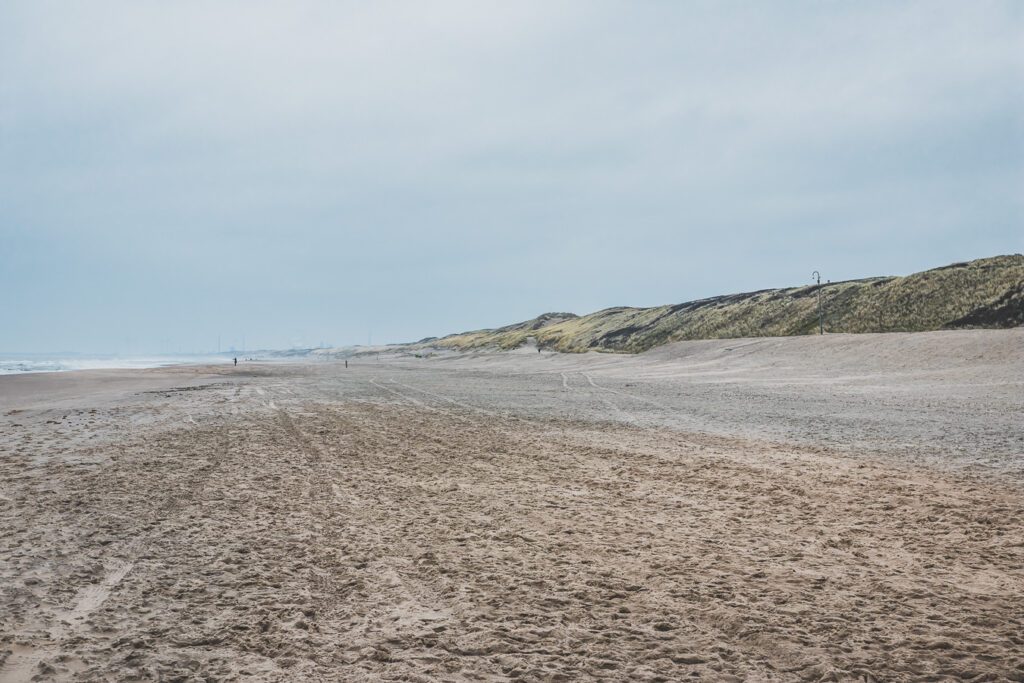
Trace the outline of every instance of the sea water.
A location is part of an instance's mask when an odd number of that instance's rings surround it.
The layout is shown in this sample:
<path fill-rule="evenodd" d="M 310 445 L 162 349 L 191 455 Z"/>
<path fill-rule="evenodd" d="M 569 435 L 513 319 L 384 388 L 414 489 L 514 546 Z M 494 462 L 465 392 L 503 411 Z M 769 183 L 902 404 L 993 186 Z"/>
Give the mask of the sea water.
<path fill-rule="evenodd" d="M 179 356 L 153 356 L 147 357 L 129 356 L 125 357 L 115 356 L 82 356 L 67 354 L 9 354 L 0 356 L 0 375 L 36 372 L 56 372 L 76 370 L 103 369 L 123 369 L 150 368 L 184 364 L 207 364 L 231 362 L 230 358 L 222 356 L 197 355 Z"/>

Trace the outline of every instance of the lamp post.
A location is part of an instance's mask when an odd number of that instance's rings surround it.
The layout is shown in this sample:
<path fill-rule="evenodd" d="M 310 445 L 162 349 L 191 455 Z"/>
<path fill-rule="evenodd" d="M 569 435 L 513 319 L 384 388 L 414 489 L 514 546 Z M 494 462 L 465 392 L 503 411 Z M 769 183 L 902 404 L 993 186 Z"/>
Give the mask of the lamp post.
<path fill-rule="evenodd" d="M 816 270 L 812 274 L 812 278 L 816 279 L 817 289 L 817 301 L 819 324 L 819 335 L 823 335 L 823 319 L 821 303 L 820 273 Z"/>

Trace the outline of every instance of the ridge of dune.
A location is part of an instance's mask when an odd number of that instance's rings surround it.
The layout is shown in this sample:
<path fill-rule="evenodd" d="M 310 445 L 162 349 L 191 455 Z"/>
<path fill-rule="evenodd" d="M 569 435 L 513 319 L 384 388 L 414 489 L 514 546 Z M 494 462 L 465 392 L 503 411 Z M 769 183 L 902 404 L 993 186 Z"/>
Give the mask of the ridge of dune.
<path fill-rule="evenodd" d="M 424 339 L 409 346 L 464 350 L 490 347 L 508 349 L 519 348 L 532 339 L 541 347 L 564 352 L 605 351 L 634 353 L 682 340 L 811 335 L 819 331 L 818 302 L 820 294 L 825 332 L 833 333 L 921 332 L 945 329 L 1008 328 L 1024 325 L 1024 255 L 1014 254 L 957 263 L 901 277 L 877 277 L 719 296 L 677 304 L 645 308 L 615 307 L 580 316 L 565 313 L 545 314 L 532 320 L 505 326 Z"/>

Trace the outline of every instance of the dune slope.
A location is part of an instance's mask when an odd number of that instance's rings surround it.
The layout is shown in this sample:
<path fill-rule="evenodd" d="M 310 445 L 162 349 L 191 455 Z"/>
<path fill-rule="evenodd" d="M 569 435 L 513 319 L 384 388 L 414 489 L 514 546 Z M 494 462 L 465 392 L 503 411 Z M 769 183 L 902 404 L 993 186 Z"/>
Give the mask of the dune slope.
<path fill-rule="evenodd" d="M 818 293 L 822 300 L 825 331 L 834 333 L 909 332 L 970 328 L 1009 328 L 1024 324 L 1024 255 L 1016 254 L 954 264 L 903 277 L 877 277 L 818 285 L 719 296 L 701 300 L 649 308 L 616 307 L 581 316 L 563 313 L 547 314 L 530 321 L 496 329 L 475 331 L 422 341 L 419 345 L 462 350 L 487 347 L 506 349 L 517 348 L 533 338 L 542 347 L 565 352 L 596 350 L 636 353 L 667 343 L 684 340 L 803 335 L 818 332 Z"/>

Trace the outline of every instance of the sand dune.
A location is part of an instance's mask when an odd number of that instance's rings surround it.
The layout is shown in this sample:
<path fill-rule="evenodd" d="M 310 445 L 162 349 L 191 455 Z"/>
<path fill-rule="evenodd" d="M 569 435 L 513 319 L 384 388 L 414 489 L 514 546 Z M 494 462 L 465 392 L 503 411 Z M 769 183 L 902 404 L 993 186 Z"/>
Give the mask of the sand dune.
<path fill-rule="evenodd" d="M 277 364 L 0 378 L 0 681 L 49 680 L 681 680 L 1024 680 L 1024 425 L 1024 330 L 685 343 L 634 357 L 537 353 L 453 355 L 430 359 L 384 356 L 380 362 Z"/>
<path fill-rule="evenodd" d="M 422 349 L 444 348 L 464 351 L 485 348 L 516 349 L 532 337 L 543 347 L 564 352 L 613 351 L 636 353 L 653 349 L 673 341 L 729 339 L 747 336 L 778 337 L 811 335 L 823 327 L 829 333 L 919 332 L 960 329 L 1010 329 L 1024 325 L 1024 255 L 1013 254 L 948 265 L 902 277 L 879 277 L 717 296 L 683 303 L 646 308 L 613 307 L 578 317 L 571 313 L 548 313 L 516 324 L 422 340 L 411 346 Z"/>

